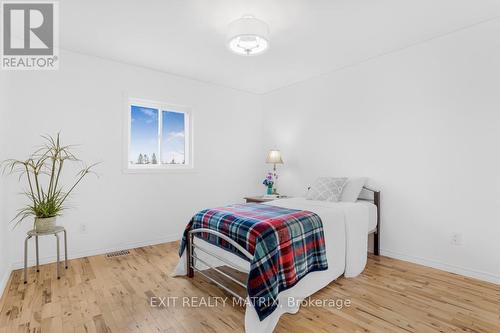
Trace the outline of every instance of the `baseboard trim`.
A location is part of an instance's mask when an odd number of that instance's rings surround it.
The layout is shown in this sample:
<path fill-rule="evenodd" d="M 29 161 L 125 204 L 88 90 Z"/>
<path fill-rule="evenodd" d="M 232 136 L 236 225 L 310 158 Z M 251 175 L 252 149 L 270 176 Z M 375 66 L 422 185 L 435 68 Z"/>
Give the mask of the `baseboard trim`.
<path fill-rule="evenodd" d="M 399 252 L 386 249 L 380 249 L 381 255 L 422 265 L 461 275 L 493 283 L 500 285 L 500 276 L 490 273 L 454 265 L 447 264 L 436 260 L 410 255 Z M 179 240 L 179 234 L 172 234 L 161 238 L 150 240 L 137 242 L 123 243 L 107 248 L 100 248 L 89 250 L 74 252 L 69 251 L 69 259 L 74 259 L 91 256 L 105 254 L 105 253 L 165 243 Z M 4 291 L 11 274 L 12 270 L 23 268 L 24 264 L 22 260 L 12 264 L 6 272 L 0 281 L 0 290 Z M 46 264 L 56 262 L 56 256 L 40 257 L 40 264 Z M 35 259 L 28 260 L 28 266 L 30 267 L 36 264 Z"/>
<path fill-rule="evenodd" d="M 426 266 L 437 269 L 461 275 L 500 285 L 500 276 L 490 273 L 472 269 L 467 268 L 455 265 L 447 264 L 436 260 L 415 256 L 409 255 L 402 253 L 390 250 L 384 249 L 380 250 L 381 255 Z"/>
<path fill-rule="evenodd" d="M 136 248 L 170 242 L 179 240 L 179 234 L 172 234 L 161 238 L 151 240 L 135 242 L 125 243 L 121 243 L 110 247 L 104 248 L 100 248 L 89 250 L 73 252 L 71 251 L 71 247 L 68 248 L 68 259 L 76 259 L 90 256 L 101 255 L 110 252 Z M 54 263 L 56 260 L 56 256 L 52 255 L 54 256 L 40 257 L 40 265 L 45 264 Z M 11 267 L 11 271 L 13 270 L 20 269 L 24 267 L 24 261 L 18 261 L 13 263 Z M 32 257 L 28 262 L 28 267 L 34 266 L 36 264 L 36 260 Z M 64 253 L 65 252 L 61 251 L 61 260 L 64 260 Z"/>
<path fill-rule="evenodd" d="M 13 270 L 11 265 L 8 265 L 7 269 L 4 274 L 0 281 L 0 305 L 2 304 L 1 300 L 2 300 L 6 290 L 7 285 L 9 281 L 12 270 Z"/>

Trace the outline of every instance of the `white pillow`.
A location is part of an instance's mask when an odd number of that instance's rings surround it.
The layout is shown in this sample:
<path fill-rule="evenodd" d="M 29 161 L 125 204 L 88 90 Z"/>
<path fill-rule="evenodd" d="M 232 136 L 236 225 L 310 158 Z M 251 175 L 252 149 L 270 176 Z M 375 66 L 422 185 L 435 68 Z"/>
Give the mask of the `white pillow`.
<path fill-rule="evenodd" d="M 359 177 L 357 178 L 349 178 L 343 189 L 340 201 L 345 202 L 355 202 L 357 201 L 362 190 L 365 185 L 367 178 L 363 177 Z"/>
<path fill-rule="evenodd" d="M 348 178 L 346 178 L 321 177 L 316 179 L 314 183 L 309 190 L 307 194 L 306 199 L 311 200 L 330 201 L 335 202 L 339 202 L 342 192 Z"/>

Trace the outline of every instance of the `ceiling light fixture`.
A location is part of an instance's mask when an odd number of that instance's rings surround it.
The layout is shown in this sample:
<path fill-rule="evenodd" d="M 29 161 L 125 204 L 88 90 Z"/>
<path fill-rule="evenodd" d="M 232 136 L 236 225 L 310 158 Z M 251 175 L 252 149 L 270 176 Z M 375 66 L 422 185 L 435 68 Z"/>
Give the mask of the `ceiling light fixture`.
<path fill-rule="evenodd" d="M 237 54 L 248 56 L 260 54 L 264 52 L 269 47 L 269 28 L 267 24 L 251 15 L 246 15 L 241 18 L 234 21 L 229 24 L 228 45 L 231 50 Z"/>

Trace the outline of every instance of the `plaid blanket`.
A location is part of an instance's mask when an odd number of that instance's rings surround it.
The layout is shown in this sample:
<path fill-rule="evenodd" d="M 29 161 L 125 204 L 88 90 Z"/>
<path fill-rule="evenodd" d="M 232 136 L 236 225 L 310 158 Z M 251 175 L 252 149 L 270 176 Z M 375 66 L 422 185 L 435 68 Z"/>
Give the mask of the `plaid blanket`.
<path fill-rule="evenodd" d="M 283 208 L 269 205 L 249 203 L 251 204 L 237 204 L 219 208 L 202 210 L 193 217 L 186 228 L 179 252 L 179 256 L 183 253 L 186 243 L 187 232 L 192 229 L 207 228 L 217 231 L 231 238 L 253 255 L 253 259 L 250 263 L 250 270 L 247 283 L 247 290 L 250 300 L 254 306 L 261 321 L 274 311 L 278 305 L 277 296 L 281 291 L 291 288 L 302 278 L 310 272 L 324 270 L 328 268 L 322 222 L 319 216 L 312 212 Z M 249 260 L 227 242 L 213 235 L 204 233 L 200 237 L 211 243 L 239 255 L 244 259 Z"/>

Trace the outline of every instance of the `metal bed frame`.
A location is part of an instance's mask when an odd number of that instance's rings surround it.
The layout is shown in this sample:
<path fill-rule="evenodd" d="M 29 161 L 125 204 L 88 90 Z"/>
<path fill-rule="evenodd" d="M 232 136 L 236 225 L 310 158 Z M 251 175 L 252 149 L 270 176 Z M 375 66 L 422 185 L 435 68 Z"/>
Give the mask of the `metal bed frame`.
<path fill-rule="evenodd" d="M 187 274 L 189 278 L 194 278 L 194 272 L 197 272 L 239 300 L 241 304 L 245 304 L 246 299 L 220 281 L 210 276 L 196 267 L 196 261 L 200 262 L 205 266 L 237 284 L 246 290 L 247 285 L 235 277 L 228 273 L 223 271 L 217 267 L 211 265 L 196 255 L 195 249 L 200 251 L 219 260 L 224 263 L 229 267 L 241 272 L 248 274 L 249 272 L 246 268 L 236 265 L 228 260 L 204 248 L 199 246 L 194 243 L 194 235 L 199 234 L 206 233 L 214 235 L 224 240 L 230 244 L 240 252 L 251 262 L 253 257 L 248 251 L 236 242 L 227 236 L 219 232 L 206 228 L 199 228 L 201 229 L 189 230 L 186 244 L 187 250 Z M 359 199 L 372 202 L 377 208 L 377 227 L 369 233 L 374 233 L 374 255 L 379 255 L 380 251 L 380 192 L 364 187 L 363 189 L 373 194 L 373 199 Z"/>
<path fill-rule="evenodd" d="M 381 211 L 380 198 L 380 191 L 376 191 L 366 187 L 363 187 L 363 189 L 373 194 L 373 198 L 372 200 L 368 199 L 360 199 L 362 200 L 371 201 L 376 206 L 377 214 L 377 224 L 375 229 L 368 234 L 374 234 L 374 250 L 373 254 L 378 256 L 379 254 L 380 256 L 380 219 L 381 221 L 380 215 Z"/>

